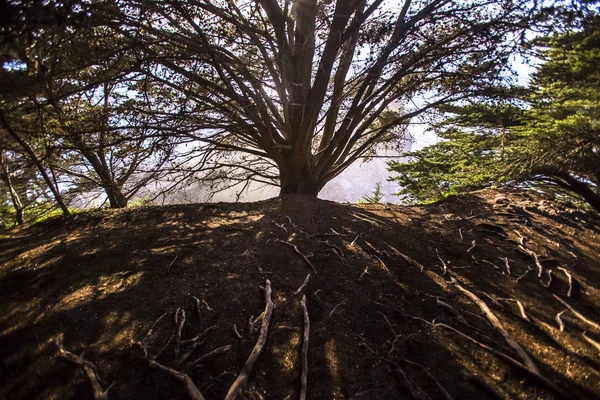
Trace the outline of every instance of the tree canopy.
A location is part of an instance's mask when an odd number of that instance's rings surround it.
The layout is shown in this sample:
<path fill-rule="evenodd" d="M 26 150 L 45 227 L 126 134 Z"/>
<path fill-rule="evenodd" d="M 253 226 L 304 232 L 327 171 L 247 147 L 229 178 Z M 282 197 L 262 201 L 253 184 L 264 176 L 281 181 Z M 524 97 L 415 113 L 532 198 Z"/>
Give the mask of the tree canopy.
<path fill-rule="evenodd" d="M 575 16 L 587 2 L 546 7 L 535 2 L 474 0 L 358 0 L 150 1 L 88 0 L 42 2 L 24 0 L 7 3 L 0 35 L 0 131 L 8 160 L 24 158 L 65 215 L 73 198 L 85 193 L 103 193 L 111 207 L 123 207 L 150 183 L 169 180 L 164 190 L 172 190 L 196 180 L 217 189 L 230 185 L 246 188 L 251 181 L 278 186 L 281 194 L 300 193 L 316 196 L 325 184 L 358 160 L 373 156 L 375 147 L 401 144 L 412 120 L 441 107 L 493 95 L 506 79 L 510 57 L 521 48 L 526 33 L 539 26 L 559 9 Z M 2 179 L 6 197 L 19 207 L 9 180 Z"/>
<path fill-rule="evenodd" d="M 580 198 L 596 210 L 600 210 L 600 68 L 600 17 L 594 15 L 584 20 L 580 30 L 537 38 L 532 44 L 540 63 L 527 88 L 515 88 L 503 99 L 495 104 L 486 99 L 481 102 L 442 108 L 448 117 L 436 126 L 442 141 L 410 154 L 414 161 L 406 164 L 394 163 L 390 168 L 399 174 L 395 177 L 404 187 L 400 193 L 417 201 L 428 201 L 442 198 L 446 195 L 504 183 L 532 184 L 550 190 L 558 190 Z"/>

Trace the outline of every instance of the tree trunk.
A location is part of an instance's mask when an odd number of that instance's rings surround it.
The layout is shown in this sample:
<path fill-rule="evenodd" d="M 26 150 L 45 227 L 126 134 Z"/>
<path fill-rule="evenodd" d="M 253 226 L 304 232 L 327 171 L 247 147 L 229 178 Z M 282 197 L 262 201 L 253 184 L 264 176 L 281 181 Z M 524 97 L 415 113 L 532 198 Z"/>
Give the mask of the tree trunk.
<path fill-rule="evenodd" d="M 108 198 L 109 202 L 111 208 L 126 208 L 128 203 L 127 197 L 123 194 L 119 188 L 116 183 L 112 182 L 110 185 L 104 188 Z"/>
<path fill-rule="evenodd" d="M 16 213 L 16 222 L 18 226 L 24 224 L 23 207 L 22 203 L 18 194 L 13 185 L 10 172 L 8 167 L 5 162 L 4 157 L 4 152 L 3 150 L 1 155 L 0 153 L 0 165 L 2 169 L 3 180 L 8 187 L 12 203 Z"/>
<path fill-rule="evenodd" d="M 600 195 L 592 190 L 586 183 L 580 181 L 574 177 L 567 173 L 562 174 L 558 174 L 556 175 L 566 183 L 566 185 L 560 185 L 581 196 L 594 210 L 600 213 Z"/>
<path fill-rule="evenodd" d="M 123 208 L 127 207 L 128 199 L 122 192 L 122 188 L 114 180 L 110 171 L 107 167 L 105 162 L 101 159 L 102 155 L 97 153 L 92 150 L 86 148 L 86 144 L 80 139 L 76 139 L 75 143 L 84 157 L 88 160 L 97 175 L 108 198 L 109 202 L 111 208 Z"/>
<path fill-rule="evenodd" d="M 58 187 L 55 187 L 51 179 L 48 175 L 43 165 L 29 144 L 14 131 L 5 117 L 4 113 L 0 110 L 0 121 L 8 132 L 17 142 L 29 156 L 35 165 L 54 196 L 55 200 L 62 211 L 63 215 L 68 216 L 70 213 L 62 198 Z"/>
<path fill-rule="evenodd" d="M 306 168 L 289 166 L 290 167 L 280 168 L 280 195 L 293 194 L 304 194 L 316 197 L 320 191 L 324 186 L 326 182 L 324 182 L 315 177 L 311 173 L 310 169 Z"/>

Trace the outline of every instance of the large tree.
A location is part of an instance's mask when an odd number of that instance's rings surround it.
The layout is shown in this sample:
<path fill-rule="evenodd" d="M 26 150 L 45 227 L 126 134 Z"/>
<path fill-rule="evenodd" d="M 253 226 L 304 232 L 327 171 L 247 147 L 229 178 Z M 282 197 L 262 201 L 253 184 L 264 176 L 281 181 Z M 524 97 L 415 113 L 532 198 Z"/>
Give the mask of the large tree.
<path fill-rule="evenodd" d="M 414 160 L 408 164 L 398 163 L 392 165 L 392 169 L 400 174 L 394 178 L 405 184 L 402 194 L 417 200 L 436 200 L 449 193 L 457 193 L 501 183 L 525 183 L 553 191 L 559 189 L 581 199 L 594 209 L 600 212 L 600 68 L 600 16 L 593 15 L 584 19 L 581 29 L 536 39 L 533 44 L 537 57 L 542 62 L 533 76 L 525 96 L 520 88 L 513 90 L 509 99 L 514 106 L 495 106 L 487 102 L 444 109 L 452 116 L 439 124 L 442 141 L 410 155 Z"/>
<path fill-rule="evenodd" d="M 498 77 L 523 30 L 532 22 L 534 2 L 474 0 L 406 0 L 401 2 L 382 0 L 295 0 L 218 1 L 197 0 L 152 2 L 135 0 L 126 2 L 98 3 L 98 11 L 110 16 L 106 25 L 127 37 L 136 51 L 141 70 L 159 84 L 175 89 L 180 94 L 172 107 L 179 120 L 179 132 L 203 144 L 202 155 L 220 153 L 220 159 L 212 158 L 211 170 L 221 166 L 246 173 L 247 177 L 279 185 L 282 194 L 293 193 L 318 194 L 325 184 L 379 143 L 396 139 L 410 120 L 437 105 L 478 94 Z M 384 124 L 375 122 L 385 110 L 401 111 Z M 233 156 L 222 156 L 231 151 Z"/>

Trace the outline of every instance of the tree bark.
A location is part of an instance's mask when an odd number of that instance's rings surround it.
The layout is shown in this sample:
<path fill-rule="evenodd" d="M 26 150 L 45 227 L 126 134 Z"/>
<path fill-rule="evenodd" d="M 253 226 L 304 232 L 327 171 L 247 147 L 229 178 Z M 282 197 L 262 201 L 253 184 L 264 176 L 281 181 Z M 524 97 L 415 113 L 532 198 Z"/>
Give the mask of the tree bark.
<path fill-rule="evenodd" d="M 286 166 L 280 167 L 280 195 L 295 194 L 304 194 L 316 197 L 327 182 L 314 176 L 314 173 L 308 165 L 298 165 L 292 164 Z"/>
<path fill-rule="evenodd" d="M 109 202 L 111 208 L 123 208 L 127 207 L 128 201 L 127 197 L 122 192 L 122 188 L 113 178 L 110 172 L 98 154 L 92 150 L 86 148 L 86 144 L 80 139 L 76 139 L 75 142 L 81 153 L 88 161 L 100 179 L 103 188 L 108 198 Z"/>
<path fill-rule="evenodd" d="M 565 173 L 566 174 L 560 174 L 559 178 L 563 179 L 569 186 L 570 190 L 578 194 L 596 211 L 600 214 L 600 195 L 595 192 L 585 183 L 580 181 L 574 177 L 569 174 Z"/>
<path fill-rule="evenodd" d="M 54 197 L 64 216 L 71 215 L 61 196 L 59 189 L 55 187 L 51 179 L 47 173 L 42 163 L 28 143 L 15 131 L 12 128 L 5 116 L 2 110 L 0 110 L 0 121 L 8 132 L 19 144 L 29 156 L 38 169 L 44 180 L 53 194 Z"/>

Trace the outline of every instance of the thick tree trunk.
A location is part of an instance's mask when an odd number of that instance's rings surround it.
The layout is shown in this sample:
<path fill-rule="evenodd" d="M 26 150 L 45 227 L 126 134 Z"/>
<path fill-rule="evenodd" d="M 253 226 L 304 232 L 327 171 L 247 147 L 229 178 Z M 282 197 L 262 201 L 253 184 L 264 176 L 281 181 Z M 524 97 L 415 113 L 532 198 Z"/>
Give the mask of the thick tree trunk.
<path fill-rule="evenodd" d="M 112 182 L 110 185 L 104 188 L 108 198 L 109 202 L 111 208 L 126 208 L 128 203 L 127 197 L 123 194 L 119 188 L 116 183 Z"/>
<path fill-rule="evenodd" d="M 280 195 L 293 194 L 304 194 L 316 197 L 320 191 L 324 186 L 326 182 L 315 177 L 310 168 L 306 166 L 288 165 L 289 166 L 280 167 Z"/>
<path fill-rule="evenodd" d="M 103 162 L 102 154 L 98 154 L 92 150 L 88 149 L 83 141 L 77 139 L 76 144 L 79 148 L 82 154 L 92 166 L 92 167 L 99 178 L 103 188 L 108 198 L 109 202 L 111 208 L 123 208 L 127 207 L 128 199 L 122 192 L 122 188 L 118 184 L 113 178 L 105 162 Z"/>

